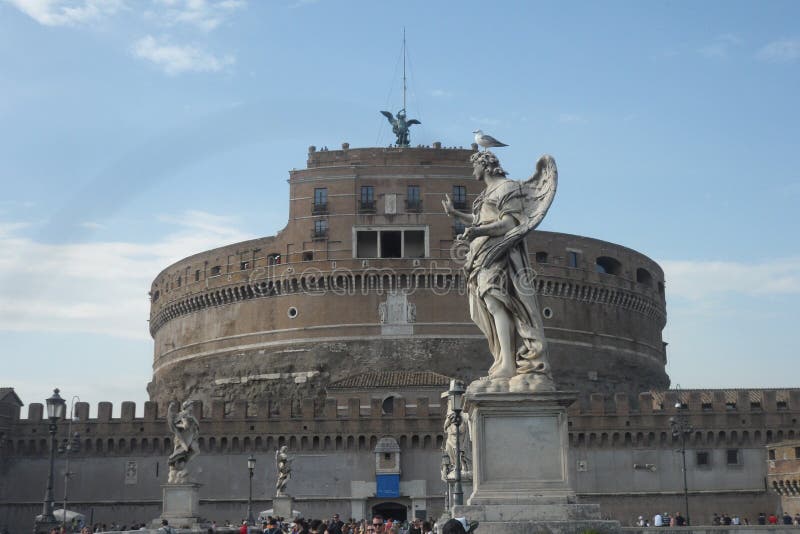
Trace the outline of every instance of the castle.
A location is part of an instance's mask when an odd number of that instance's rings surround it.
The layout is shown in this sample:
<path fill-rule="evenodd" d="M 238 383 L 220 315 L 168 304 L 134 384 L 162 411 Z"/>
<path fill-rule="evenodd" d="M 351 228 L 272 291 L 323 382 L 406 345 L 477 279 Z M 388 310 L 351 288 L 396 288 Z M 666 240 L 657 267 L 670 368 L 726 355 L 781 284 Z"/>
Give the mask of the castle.
<path fill-rule="evenodd" d="M 170 400 L 196 400 L 201 429 L 200 456 L 193 462 L 201 488 L 201 511 L 206 518 L 238 520 L 243 516 L 247 498 L 247 456 L 256 456 L 255 509 L 270 509 L 275 480 L 274 449 L 286 444 L 297 458 L 289 490 L 303 515 L 325 518 L 335 512 L 360 519 L 378 511 L 394 518 L 438 516 L 444 506 L 445 486 L 440 477 L 444 409 L 440 396 L 451 377 L 469 381 L 486 372 L 490 362 L 485 339 L 470 319 L 460 265 L 464 254 L 454 236 L 464 230 L 445 216 L 439 201 L 448 193 L 457 208 L 466 210 L 483 186 L 472 179 L 469 156 L 477 149 L 444 148 L 438 143 L 423 147 L 351 148 L 345 142 L 339 150 L 309 148 L 306 168 L 289 172 L 290 205 L 288 226 L 276 234 L 199 253 L 165 268 L 151 284 L 150 332 L 154 340 L 153 376 L 142 418 L 131 403 L 123 403 L 115 417 L 110 403 L 100 403 L 96 418 L 89 418 L 89 406 L 78 402 L 73 430 L 80 433 L 80 448 L 70 458 L 69 507 L 99 520 L 142 521 L 158 516 L 171 442 L 163 416 Z M 580 399 L 569 410 L 570 476 L 580 497 L 599 503 L 606 514 L 629 525 L 637 516 L 683 509 L 683 478 L 679 437 L 671 433 L 669 419 L 677 414 L 686 415 L 693 429 L 687 436 L 687 479 L 693 523 L 707 522 L 712 512 L 734 511 L 750 519 L 781 506 L 778 493 L 767 485 L 767 445 L 794 438 L 800 406 L 800 390 L 670 390 L 662 331 L 666 323 L 665 279 L 660 266 L 642 254 L 616 244 L 574 235 L 536 230 L 527 243 L 549 345 L 554 377 L 559 389 L 580 391 Z M 41 404 L 29 403 L 26 419 L 20 417 L 22 401 L 8 388 L 0 391 L 0 526 L 28 529 L 39 509 L 48 465 L 49 438 Z M 389 493 L 375 484 L 378 473 L 394 473 L 400 481 Z M 56 483 L 56 498 L 63 494 L 63 478 Z"/>

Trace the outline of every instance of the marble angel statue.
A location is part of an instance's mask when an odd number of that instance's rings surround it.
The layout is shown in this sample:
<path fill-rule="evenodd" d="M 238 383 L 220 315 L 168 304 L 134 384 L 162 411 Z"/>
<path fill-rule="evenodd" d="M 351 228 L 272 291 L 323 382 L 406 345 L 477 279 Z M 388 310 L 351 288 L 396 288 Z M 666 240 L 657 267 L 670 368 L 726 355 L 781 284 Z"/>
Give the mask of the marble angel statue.
<path fill-rule="evenodd" d="M 166 417 L 169 430 L 172 432 L 174 444 L 173 451 L 168 459 L 169 470 L 168 477 L 168 484 L 181 484 L 189 482 L 189 474 L 187 468 L 188 463 L 198 452 L 196 443 L 199 433 L 199 424 L 193 413 L 191 401 L 186 401 L 181 406 L 181 410 L 176 412 L 177 402 L 170 402 Z"/>
<path fill-rule="evenodd" d="M 540 224 L 552 203 L 557 188 L 557 168 L 553 158 L 546 154 L 538 160 L 534 174 L 526 181 L 509 180 L 497 157 L 490 150 L 472 154 L 473 176 L 486 185 L 474 202 L 470 213 L 454 209 L 451 199 L 446 195 L 443 205 L 447 215 L 461 220 L 466 226 L 464 233 L 457 238 L 470 245 L 464 268 L 467 278 L 471 318 L 486 336 L 494 360 L 487 377 L 469 386 L 474 391 L 554 391 L 542 319 L 534 289 L 534 272 L 530 265 L 525 237 Z"/>

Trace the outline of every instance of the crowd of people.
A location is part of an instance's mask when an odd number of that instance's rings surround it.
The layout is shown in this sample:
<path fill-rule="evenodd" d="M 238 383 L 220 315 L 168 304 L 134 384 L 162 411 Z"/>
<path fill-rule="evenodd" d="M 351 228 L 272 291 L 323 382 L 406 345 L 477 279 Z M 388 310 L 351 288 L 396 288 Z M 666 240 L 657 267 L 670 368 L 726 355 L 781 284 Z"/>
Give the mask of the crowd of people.
<path fill-rule="evenodd" d="M 434 522 L 415 519 L 409 522 L 394 520 L 390 518 L 385 519 L 380 515 L 373 516 L 371 520 L 356 521 L 352 518 L 344 522 L 337 513 L 329 520 L 296 518 L 291 522 L 279 517 L 268 517 L 257 526 L 250 525 L 244 519 L 239 529 L 240 534 L 251 534 L 256 531 L 265 534 L 434 534 Z M 212 529 L 216 529 L 217 525 L 212 522 Z"/>
<path fill-rule="evenodd" d="M 688 526 L 687 520 L 678 512 L 672 515 L 666 512 L 662 513 L 656 513 L 651 520 L 644 516 L 639 516 L 635 524 L 640 527 L 665 527 Z M 755 524 L 760 525 L 779 525 L 777 524 L 800 526 L 800 513 L 797 513 L 793 516 L 786 512 L 781 516 L 777 515 L 773 513 L 768 516 L 763 512 L 758 514 Z M 736 514 L 730 515 L 726 513 L 719 514 L 714 512 L 709 522 L 713 526 L 732 526 L 751 525 L 749 517 L 740 517 Z M 694 521 L 693 524 L 706 524 L 706 523 Z"/>

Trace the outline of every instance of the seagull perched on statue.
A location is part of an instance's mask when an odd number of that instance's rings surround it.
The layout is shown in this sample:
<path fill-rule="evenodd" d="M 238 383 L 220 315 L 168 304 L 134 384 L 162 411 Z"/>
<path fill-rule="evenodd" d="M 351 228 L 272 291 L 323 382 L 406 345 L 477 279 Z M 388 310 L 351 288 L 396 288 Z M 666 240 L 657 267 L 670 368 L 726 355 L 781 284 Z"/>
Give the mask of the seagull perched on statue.
<path fill-rule="evenodd" d="M 474 140 L 479 146 L 484 147 L 484 151 L 485 150 L 491 147 L 504 147 L 508 145 L 501 142 L 489 135 L 485 134 L 479 129 L 472 132 L 475 134 Z"/>

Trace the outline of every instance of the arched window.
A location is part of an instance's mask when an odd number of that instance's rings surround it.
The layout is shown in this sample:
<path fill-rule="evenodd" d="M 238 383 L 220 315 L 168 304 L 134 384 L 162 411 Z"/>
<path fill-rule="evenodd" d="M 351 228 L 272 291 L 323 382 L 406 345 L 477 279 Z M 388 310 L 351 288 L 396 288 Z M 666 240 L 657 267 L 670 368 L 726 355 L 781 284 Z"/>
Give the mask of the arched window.
<path fill-rule="evenodd" d="M 622 264 L 617 260 L 613 258 L 605 256 L 601 256 L 596 259 L 596 264 L 595 268 L 596 272 L 612 275 L 620 275 L 622 271 Z"/>
<path fill-rule="evenodd" d="M 388 396 L 383 400 L 381 409 L 382 415 L 389 415 L 393 414 L 394 408 L 394 396 Z"/>
<path fill-rule="evenodd" d="M 636 281 L 649 287 L 652 286 L 653 279 L 651 273 L 647 269 L 643 268 L 637 268 L 636 275 Z"/>
<path fill-rule="evenodd" d="M 535 253 L 535 259 L 536 263 L 548 263 L 548 253 L 544 251 L 540 251 Z"/>

